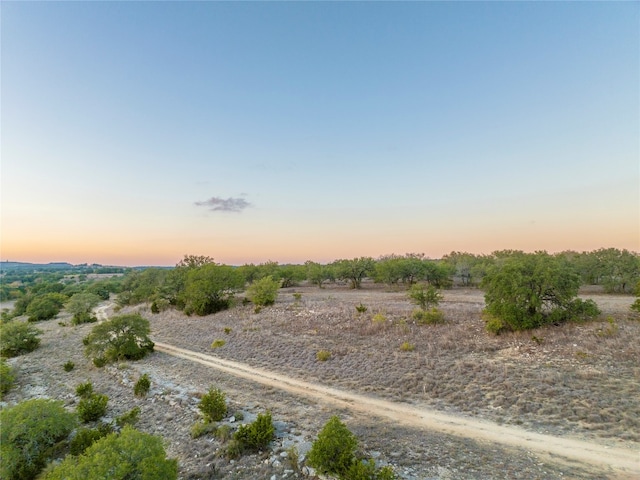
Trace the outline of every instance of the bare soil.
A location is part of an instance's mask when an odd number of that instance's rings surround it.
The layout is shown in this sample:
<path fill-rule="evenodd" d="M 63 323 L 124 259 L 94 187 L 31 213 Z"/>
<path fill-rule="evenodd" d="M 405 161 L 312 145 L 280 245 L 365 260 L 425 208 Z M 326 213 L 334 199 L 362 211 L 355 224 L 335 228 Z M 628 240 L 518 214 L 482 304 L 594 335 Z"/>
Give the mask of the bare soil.
<path fill-rule="evenodd" d="M 329 401 L 329 395 L 304 395 L 250 380 L 219 369 L 157 351 L 144 360 L 97 369 L 83 356 L 81 340 L 93 326 L 60 326 L 68 321 L 64 317 L 37 325 L 44 330 L 42 346 L 33 353 L 12 360 L 18 371 L 18 386 L 4 398 L 9 403 L 41 395 L 63 399 L 71 408 L 76 404 L 75 385 L 90 378 L 95 389 L 110 396 L 110 416 L 115 417 L 138 405 L 143 413 L 138 428 L 165 437 L 169 455 L 179 458 L 181 478 L 291 478 L 304 475 L 286 458 L 285 449 L 295 444 L 303 458 L 316 434 L 331 415 L 338 414 L 359 437 L 362 451 L 381 464 L 391 464 L 403 479 L 540 478 L 639 478 L 640 462 L 640 321 L 628 312 L 632 297 L 585 292 L 604 312 L 598 321 L 553 327 L 496 337 L 485 332 L 480 314 L 483 304 L 482 292 L 472 289 L 447 290 L 441 308 L 445 312 L 446 324 L 429 326 L 415 325 L 410 319 L 412 307 L 403 291 L 388 291 L 379 285 L 367 284 L 358 292 L 338 284 L 322 289 L 309 286 L 281 290 L 277 303 L 256 313 L 250 304 L 205 317 L 188 317 L 173 310 L 154 315 L 145 307 L 137 307 L 151 322 L 154 341 L 270 372 L 292 379 L 356 395 L 343 404 Z M 198 397 L 213 385 L 225 390 L 232 412 L 242 411 L 246 422 L 262 411 L 271 410 L 279 432 L 271 452 L 247 456 L 231 462 L 219 454 L 224 445 L 211 436 L 191 440 L 190 428 L 199 418 Z M 538 434 L 627 453 L 627 463 L 611 460 L 608 465 L 556 451 L 554 455 L 518 442 L 453 432 L 387 417 L 367 406 L 369 399 L 424 412 L 435 411 L 465 421 L 479 421 L 495 430 L 530 432 L 532 438 Z M 149 395 L 143 399 L 133 396 L 133 385 L 141 373 L 148 373 L 153 383 Z M 323 363 L 315 357 L 319 350 L 331 351 L 331 358 Z M 74 371 L 64 373 L 62 366 L 68 359 L 76 363 Z M 112 305 L 100 306 L 100 316 L 112 316 Z M 413 352 L 399 349 L 404 341 L 414 346 Z M 213 340 L 225 340 L 224 346 L 212 350 Z M 358 304 L 367 306 L 365 314 L 355 311 Z"/>

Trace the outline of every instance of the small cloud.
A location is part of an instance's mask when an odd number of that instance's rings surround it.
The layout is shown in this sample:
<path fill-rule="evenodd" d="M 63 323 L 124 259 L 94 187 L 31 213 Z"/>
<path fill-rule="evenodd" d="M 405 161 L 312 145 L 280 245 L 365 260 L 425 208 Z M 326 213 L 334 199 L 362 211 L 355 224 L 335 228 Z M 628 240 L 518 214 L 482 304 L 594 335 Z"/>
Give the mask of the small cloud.
<path fill-rule="evenodd" d="M 236 212 L 241 212 L 252 204 L 241 198 L 229 198 L 211 197 L 209 200 L 195 202 L 196 207 L 197 206 L 207 207 L 211 211 Z"/>

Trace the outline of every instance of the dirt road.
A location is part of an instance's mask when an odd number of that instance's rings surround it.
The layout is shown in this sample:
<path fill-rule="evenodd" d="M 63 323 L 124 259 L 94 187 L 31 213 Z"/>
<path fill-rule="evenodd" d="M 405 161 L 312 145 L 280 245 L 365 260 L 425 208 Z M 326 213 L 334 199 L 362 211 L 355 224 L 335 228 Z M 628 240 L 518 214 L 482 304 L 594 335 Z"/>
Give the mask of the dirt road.
<path fill-rule="evenodd" d="M 374 398 L 303 381 L 236 362 L 226 360 L 161 343 L 156 341 L 155 349 L 160 352 L 202 364 L 233 375 L 298 395 L 309 397 L 320 402 L 325 402 L 372 415 L 386 418 L 407 426 L 435 431 L 462 437 L 516 447 L 549 457 L 558 462 L 586 464 L 612 471 L 619 478 L 640 478 L 640 452 L 625 449 L 604 446 L 599 444 L 535 433 L 470 418 L 465 418 Z"/>

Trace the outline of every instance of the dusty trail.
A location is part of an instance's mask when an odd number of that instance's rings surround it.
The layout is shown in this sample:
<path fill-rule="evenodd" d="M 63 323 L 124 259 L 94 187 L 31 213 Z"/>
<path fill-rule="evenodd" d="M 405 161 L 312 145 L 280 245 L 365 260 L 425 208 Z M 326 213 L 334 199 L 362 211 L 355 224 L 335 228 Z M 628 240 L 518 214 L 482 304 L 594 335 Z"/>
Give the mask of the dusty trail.
<path fill-rule="evenodd" d="M 386 418 L 410 427 L 421 428 L 472 439 L 492 442 L 524 449 L 551 457 L 556 461 L 575 462 L 612 470 L 622 478 L 640 478 L 640 451 L 609 447 L 589 442 L 535 433 L 470 418 L 465 418 L 387 401 L 303 381 L 236 362 L 222 359 L 161 343 L 155 342 L 155 349 L 160 352 L 199 363 L 236 376 L 298 395 L 306 396 L 318 401 L 330 403 L 368 414 Z"/>

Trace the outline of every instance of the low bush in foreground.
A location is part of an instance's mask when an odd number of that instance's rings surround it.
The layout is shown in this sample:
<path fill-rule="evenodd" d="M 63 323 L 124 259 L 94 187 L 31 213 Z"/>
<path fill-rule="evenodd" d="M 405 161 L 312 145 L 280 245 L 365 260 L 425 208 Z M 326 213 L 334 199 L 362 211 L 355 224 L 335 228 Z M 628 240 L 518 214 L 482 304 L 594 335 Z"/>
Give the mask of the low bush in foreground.
<path fill-rule="evenodd" d="M 271 412 L 266 412 L 268 413 L 258 415 L 255 421 L 250 424 L 240 426 L 234 435 L 234 439 L 240 442 L 244 449 L 249 450 L 257 450 L 266 448 L 273 438 L 275 434 L 275 427 L 273 426 Z"/>
<path fill-rule="evenodd" d="M 178 469 L 176 460 L 166 458 L 166 453 L 161 438 L 140 432 L 127 425 L 120 434 L 112 433 L 98 440 L 89 447 L 80 456 L 68 456 L 58 465 L 53 468 L 44 476 L 45 480 L 125 479 L 160 480 L 176 480 Z"/>
<path fill-rule="evenodd" d="M 214 422 L 222 420 L 225 416 L 227 412 L 226 397 L 224 393 L 219 389 L 215 388 L 211 388 L 207 393 L 203 395 L 198 405 L 199 409 L 203 415 L 205 422 Z"/>
<path fill-rule="evenodd" d="M 62 402 L 45 399 L 32 399 L 20 403 L 12 407 L 3 408 L 0 412 L 0 423 L 2 427 L 0 431 L 0 479 L 13 480 L 33 479 L 38 474 L 54 454 L 53 447 L 59 442 L 66 439 L 77 424 L 76 416 L 65 409 Z"/>
<path fill-rule="evenodd" d="M 38 338 L 42 331 L 27 323 L 15 320 L 0 324 L 0 355 L 4 357 L 13 357 L 31 352 L 39 346 L 40 342 L 40 338 Z"/>

